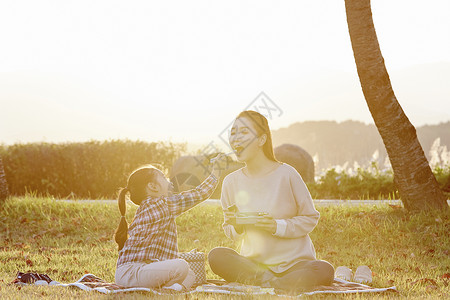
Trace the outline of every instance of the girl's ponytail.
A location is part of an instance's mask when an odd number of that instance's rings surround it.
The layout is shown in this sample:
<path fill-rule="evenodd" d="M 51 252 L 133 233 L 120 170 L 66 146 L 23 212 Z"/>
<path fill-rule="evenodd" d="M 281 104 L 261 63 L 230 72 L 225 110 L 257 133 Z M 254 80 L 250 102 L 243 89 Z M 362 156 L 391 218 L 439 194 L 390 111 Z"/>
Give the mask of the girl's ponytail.
<path fill-rule="evenodd" d="M 118 203 L 119 209 L 121 216 L 119 224 L 115 234 L 115 240 L 118 245 L 118 250 L 120 251 L 123 247 L 125 243 L 128 238 L 128 224 L 125 217 L 126 211 L 126 207 L 125 196 L 128 191 L 129 193 L 129 188 L 124 188 L 120 190 L 120 191 L 118 199 Z"/>
<path fill-rule="evenodd" d="M 132 172 L 129 177 L 127 181 L 127 187 L 120 190 L 118 200 L 118 205 L 121 217 L 118 227 L 115 234 L 115 240 L 118 245 L 118 251 L 122 250 L 123 247 L 128 238 L 128 224 L 125 217 L 126 211 L 126 206 L 125 197 L 128 192 L 130 192 L 130 199 L 135 205 L 140 205 L 143 200 L 147 198 L 147 192 L 146 188 L 148 183 L 153 181 L 156 177 L 156 170 L 162 174 L 162 172 L 152 166 L 144 166 L 139 168 Z"/>

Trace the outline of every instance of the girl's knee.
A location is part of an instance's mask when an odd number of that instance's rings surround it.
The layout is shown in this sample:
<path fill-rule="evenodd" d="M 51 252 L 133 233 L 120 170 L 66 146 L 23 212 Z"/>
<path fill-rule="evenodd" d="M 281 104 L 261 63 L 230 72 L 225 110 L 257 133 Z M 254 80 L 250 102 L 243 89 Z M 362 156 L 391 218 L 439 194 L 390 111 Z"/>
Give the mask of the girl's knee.
<path fill-rule="evenodd" d="M 166 262 L 165 268 L 167 272 L 167 279 L 171 281 L 174 280 L 179 283 L 181 283 L 188 274 L 189 270 L 190 270 L 189 265 L 185 260 L 181 259 L 174 259 L 170 260 L 164 262 Z"/>
<path fill-rule="evenodd" d="M 185 276 L 187 275 L 189 270 L 190 270 L 189 264 L 183 259 L 175 259 L 174 262 L 175 269 L 176 269 L 178 273 L 179 273 L 183 276 Z"/>

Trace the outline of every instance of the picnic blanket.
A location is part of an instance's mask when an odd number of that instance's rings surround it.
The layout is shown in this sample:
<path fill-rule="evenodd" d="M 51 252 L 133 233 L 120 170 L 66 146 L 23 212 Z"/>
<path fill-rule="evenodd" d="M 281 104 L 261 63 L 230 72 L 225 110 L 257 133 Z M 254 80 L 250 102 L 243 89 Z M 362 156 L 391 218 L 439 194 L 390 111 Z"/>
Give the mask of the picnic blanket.
<path fill-rule="evenodd" d="M 104 294 L 108 294 L 130 292 L 146 292 L 158 295 L 176 294 L 213 293 L 235 295 L 268 295 L 281 296 L 285 297 L 286 295 L 277 291 L 272 288 L 265 288 L 234 283 L 228 283 L 222 280 L 208 280 L 207 284 L 197 286 L 196 289 L 186 292 L 176 292 L 172 290 L 163 289 L 135 288 L 129 288 L 118 285 L 114 283 L 110 283 L 92 274 L 85 274 L 76 282 L 64 284 L 51 280 L 48 276 L 48 279 L 34 281 L 29 279 L 28 283 L 16 278 L 12 283 L 18 285 L 26 285 L 31 284 L 46 285 L 43 281 L 47 281 L 47 284 L 52 286 L 75 287 L 87 291 L 96 291 Z M 332 294 L 355 293 L 376 293 L 393 291 L 398 292 L 395 286 L 384 288 L 375 288 L 359 283 L 349 282 L 335 277 L 333 284 L 329 286 L 317 286 L 312 290 L 289 296 L 294 297 L 298 297 L 316 294 Z M 17 273 L 27 275 L 29 274 Z"/>
<path fill-rule="evenodd" d="M 339 294 L 362 293 L 398 292 L 395 286 L 384 288 L 375 288 L 363 284 L 347 281 L 336 277 L 332 285 L 326 286 L 317 286 L 307 291 L 304 291 L 294 295 L 286 295 L 284 292 L 275 290 L 272 288 L 261 288 L 263 287 L 245 285 L 234 283 L 227 283 L 223 285 L 216 285 L 204 284 L 196 288 L 195 292 L 215 293 L 235 295 L 246 295 L 251 294 L 255 295 L 260 294 L 266 294 L 287 297 L 285 296 L 300 297 L 308 295 L 321 294 Z"/>

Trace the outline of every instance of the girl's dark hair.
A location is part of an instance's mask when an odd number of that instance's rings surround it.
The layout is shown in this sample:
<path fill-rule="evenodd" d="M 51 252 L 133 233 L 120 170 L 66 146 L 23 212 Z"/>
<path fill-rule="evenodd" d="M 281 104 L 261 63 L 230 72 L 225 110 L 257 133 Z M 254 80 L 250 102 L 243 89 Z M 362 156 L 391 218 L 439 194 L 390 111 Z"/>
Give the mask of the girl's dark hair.
<path fill-rule="evenodd" d="M 148 183 L 153 181 L 156 179 L 157 173 L 159 170 L 152 166 L 144 166 L 139 168 L 132 172 L 128 178 L 127 183 L 127 187 L 120 189 L 118 200 L 118 205 L 121 217 L 118 227 L 115 234 L 115 240 L 118 245 L 119 252 L 123 247 L 125 243 L 128 238 L 128 224 L 125 217 L 126 211 L 126 203 L 125 198 L 127 193 L 130 192 L 130 200 L 138 206 L 147 197 L 147 193 L 146 188 Z"/>
<path fill-rule="evenodd" d="M 252 123 L 258 137 L 264 134 L 267 136 L 265 144 L 263 146 L 263 151 L 266 157 L 271 160 L 277 162 L 279 161 L 275 157 L 273 147 L 271 131 L 270 130 L 267 119 L 261 114 L 255 111 L 248 110 L 240 113 L 236 118 L 237 119 L 243 117 L 247 119 Z"/>

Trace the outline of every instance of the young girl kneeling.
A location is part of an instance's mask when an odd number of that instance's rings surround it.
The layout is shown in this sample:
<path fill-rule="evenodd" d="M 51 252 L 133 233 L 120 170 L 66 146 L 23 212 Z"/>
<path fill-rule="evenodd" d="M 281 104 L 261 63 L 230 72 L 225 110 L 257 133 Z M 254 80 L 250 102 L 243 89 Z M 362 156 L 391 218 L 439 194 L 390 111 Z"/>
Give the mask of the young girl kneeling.
<path fill-rule="evenodd" d="M 119 254 L 114 281 L 121 286 L 131 287 L 159 288 L 166 287 L 179 290 L 190 289 L 195 280 L 195 275 L 186 261 L 178 258 L 177 233 L 175 219 L 180 214 L 206 199 L 212 194 L 218 183 L 219 174 L 215 165 L 211 174 L 204 182 L 194 189 L 177 194 L 171 192 L 172 186 L 170 182 L 161 171 L 151 166 L 142 167 L 136 170 L 129 176 L 126 188 L 121 189 L 118 200 L 119 209 L 122 216 L 114 238 L 119 246 Z M 130 193 L 130 200 L 139 206 L 129 228 L 125 218 L 126 208 L 125 197 L 128 192 Z"/>

